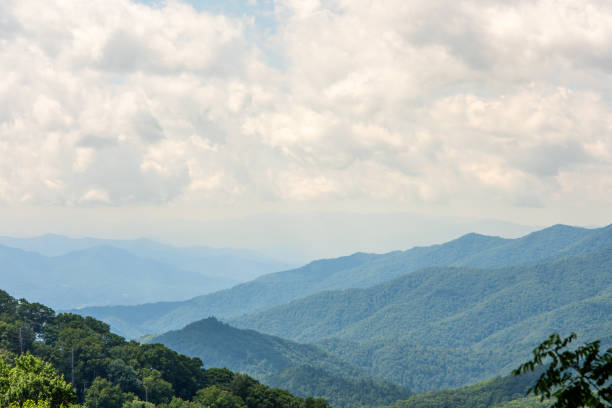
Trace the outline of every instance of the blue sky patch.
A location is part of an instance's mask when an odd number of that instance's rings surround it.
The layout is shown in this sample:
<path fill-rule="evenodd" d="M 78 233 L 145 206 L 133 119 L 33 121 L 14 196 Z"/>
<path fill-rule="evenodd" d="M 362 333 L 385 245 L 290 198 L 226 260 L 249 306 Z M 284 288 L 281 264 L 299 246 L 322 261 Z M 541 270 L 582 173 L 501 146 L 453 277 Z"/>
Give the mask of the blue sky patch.
<path fill-rule="evenodd" d="M 274 31 L 276 28 L 276 21 L 274 17 L 274 4 L 273 0 L 258 0 L 254 1 L 244 0 L 180 0 L 183 2 L 192 5 L 196 10 L 201 11 L 225 15 L 231 17 L 251 16 L 255 18 L 255 23 L 258 29 L 264 32 Z M 143 4 L 150 5 L 163 4 L 163 0 L 132 0 Z"/>

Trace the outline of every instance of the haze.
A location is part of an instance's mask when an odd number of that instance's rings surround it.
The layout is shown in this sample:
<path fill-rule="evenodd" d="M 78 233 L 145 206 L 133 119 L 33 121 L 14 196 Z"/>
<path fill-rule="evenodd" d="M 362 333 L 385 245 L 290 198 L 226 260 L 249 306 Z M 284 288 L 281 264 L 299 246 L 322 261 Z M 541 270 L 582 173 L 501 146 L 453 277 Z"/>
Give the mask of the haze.
<path fill-rule="evenodd" d="M 442 241 L 470 231 L 516 236 L 547 224 L 607 225 L 612 204 L 612 46 L 612 5 L 606 1 L 510 1 L 458 2 L 436 1 L 265 1 L 139 2 L 115 0 L 101 2 L 10 0 L 0 2 L 0 221 L 3 235 L 34 235 L 50 232 L 79 236 L 150 237 L 173 243 L 255 248 L 296 259 L 337 255 L 358 250 L 383 251 Z"/>

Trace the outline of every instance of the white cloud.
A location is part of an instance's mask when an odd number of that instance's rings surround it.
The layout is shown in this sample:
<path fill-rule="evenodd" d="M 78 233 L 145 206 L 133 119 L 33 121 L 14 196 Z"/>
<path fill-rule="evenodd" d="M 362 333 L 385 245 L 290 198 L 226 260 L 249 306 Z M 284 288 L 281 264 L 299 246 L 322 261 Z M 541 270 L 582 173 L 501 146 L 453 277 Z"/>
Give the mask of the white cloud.
<path fill-rule="evenodd" d="M 109 204 L 110 202 L 109 194 L 105 190 L 99 189 L 89 189 L 79 200 L 84 203 L 94 203 Z"/>
<path fill-rule="evenodd" d="M 507 208 L 554 207 L 563 214 L 565 202 L 584 201 L 584 206 L 612 204 L 609 176 L 612 172 L 612 7 L 607 1 L 476 1 L 466 2 L 388 0 L 276 1 L 277 29 L 251 38 L 253 17 L 230 17 L 200 12 L 176 0 L 152 8 L 125 0 L 99 2 L 22 0 L 1 2 L 0 12 L 0 202 L 7 204 L 78 206 L 186 203 L 201 208 L 224 207 L 244 211 L 265 210 L 270 203 L 312 203 L 320 208 L 332 203 L 392 203 L 389 208 L 420 209 L 435 205 L 450 212 L 457 202 L 470 202 L 474 208 Z M 264 50 L 273 47 L 287 63 L 282 70 L 269 65 Z M 576 213 L 576 206 L 567 207 L 567 214 Z"/>

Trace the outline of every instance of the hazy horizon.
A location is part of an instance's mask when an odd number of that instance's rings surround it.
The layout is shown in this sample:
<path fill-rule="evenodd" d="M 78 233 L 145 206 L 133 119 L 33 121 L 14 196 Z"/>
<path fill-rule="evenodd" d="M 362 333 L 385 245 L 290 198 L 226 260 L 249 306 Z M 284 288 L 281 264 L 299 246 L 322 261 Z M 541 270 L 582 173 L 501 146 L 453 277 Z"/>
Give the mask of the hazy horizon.
<path fill-rule="evenodd" d="M 412 219 L 462 219 L 477 227 L 487 220 L 530 226 L 569 225 L 607 225 L 612 201 L 612 84 L 611 74 L 612 7 L 608 2 L 426 2 L 312 1 L 275 0 L 195 1 L 116 0 L 101 2 L 23 0 L 0 4 L 0 73 L 5 80 L 0 88 L 0 235 L 32 235 L 47 232 L 81 236 L 148 237 L 171 242 L 288 251 L 290 257 L 324 256 L 359 250 L 392 250 L 446 239 L 470 229 L 450 227 L 449 233 L 431 234 L 426 225 L 403 236 L 394 225 L 385 227 L 394 238 L 385 239 L 385 230 L 369 232 L 362 241 L 339 245 L 342 230 L 357 213 L 368 219 L 408 213 L 399 224 L 408 229 Z M 280 225 L 261 228 L 259 218 L 297 228 L 295 242 L 288 246 Z M 308 226 L 306 220 L 333 213 L 341 219 L 329 226 Z M 301 254 L 295 249 L 298 242 L 318 238 L 328 242 Z M 199 232 L 195 226 L 211 228 L 215 233 Z M 324 231 L 320 234 L 300 232 L 309 228 Z M 266 228 L 276 240 L 265 238 Z M 375 230 L 376 222 L 363 222 Z"/>
<path fill-rule="evenodd" d="M 7 228 L 7 222 L 3 223 L 0 236 L 20 238 L 31 238 L 46 235 L 58 235 L 76 239 L 83 238 L 117 239 L 122 240 L 147 239 L 179 247 L 200 246 L 221 249 L 249 250 L 296 265 L 323 258 L 330 258 L 348 255 L 358 252 L 379 253 L 409 249 L 416 246 L 426 246 L 450 241 L 468 233 L 476 233 L 507 238 L 516 238 L 548 226 L 530 226 L 489 219 L 473 219 L 453 217 L 440 217 L 401 213 L 376 214 L 331 213 L 283 214 L 262 214 L 240 219 L 209 222 L 175 221 L 152 225 L 136 224 L 131 231 L 110 225 L 108 229 L 96 229 L 95 225 L 66 225 L 52 229 L 34 229 L 27 232 L 22 229 Z"/>

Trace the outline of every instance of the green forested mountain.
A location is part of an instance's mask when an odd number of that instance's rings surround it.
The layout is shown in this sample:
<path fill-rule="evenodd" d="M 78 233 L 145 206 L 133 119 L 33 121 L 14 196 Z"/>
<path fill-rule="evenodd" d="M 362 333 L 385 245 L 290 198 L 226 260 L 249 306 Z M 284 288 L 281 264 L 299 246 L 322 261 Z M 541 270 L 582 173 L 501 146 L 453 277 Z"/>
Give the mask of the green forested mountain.
<path fill-rule="evenodd" d="M 201 358 L 204 362 L 205 367 L 225 367 L 242 372 L 246 372 L 259 377 L 294 366 L 315 364 L 334 374 L 357 378 L 366 376 L 366 372 L 349 364 L 313 345 L 301 344 L 274 336 L 263 334 L 253 330 L 237 329 L 212 317 L 189 324 L 181 330 L 173 331 L 146 339 L 146 343 L 160 343 L 183 354 Z"/>
<path fill-rule="evenodd" d="M 475 254 L 466 256 L 454 264 L 454 266 L 473 266 L 483 268 L 489 268 L 523 264 L 538 263 L 563 256 L 592 252 L 612 245 L 612 225 L 598 229 L 588 229 L 563 225 L 555 225 L 546 229 L 534 232 L 518 239 L 509 240 L 481 251 Z"/>
<path fill-rule="evenodd" d="M 514 376 L 499 377 L 461 388 L 436 391 L 412 396 L 408 399 L 391 404 L 388 408 L 516 408 L 545 408 L 551 404 L 546 402 L 540 402 L 539 398 L 525 397 L 526 390 L 534 383 L 536 375 L 528 375 L 530 376 L 512 377 Z"/>
<path fill-rule="evenodd" d="M 79 313 L 96 317 L 109 323 L 119 332 L 134 337 L 149 333 L 159 333 L 182 327 L 189 323 L 212 315 L 225 318 L 236 317 L 246 313 L 261 311 L 322 291 L 352 288 L 363 288 L 382 283 L 426 267 L 447 266 L 499 267 L 549 261 L 559 257 L 582 254 L 612 245 L 612 226 L 598 229 L 587 229 L 558 225 L 515 239 L 507 239 L 470 234 L 444 244 L 427 247 L 418 247 L 405 251 L 397 251 L 382 255 L 358 253 L 347 257 L 316 261 L 298 269 L 266 275 L 255 280 L 232 288 L 182 302 L 160 303 L 128 307 L 96 307 L 81 309 Z"/>
<path fill-rule="evenodd" d="M 236 325 L 305 342 L 318 342 L 329 351 L 358 366 L 368 369 L 370 373 L 409 387 L 415 391 L 458 386 L 505 372 L 524 359 L 538 342 L 552 332 L 568 333 L 575 330 L 586 340 L 608 336 L 612 331 L 612 247 L 591 254 L 567 257 L 549 263 L 493 269 L 457 268 L 431 268 L 422 270 L 371 288 L 323 292 L 266 311 L 232 320 Z"/>
<path fill-rule="evenodd" d="M 332 374 L 322 369 L 309 366 L 295 366 L 266 376 L 265 383 L 271 386 L 290 390 L 294 394 L 302 397 L 311 395 L 323 397 L 334 407 L 356 407 L 369 406 L 382 403 L 386 401 L 395 401 L 411 394 L 406 389 L 389 382 L 384 382 L 370 378 L 365 378 L 357 380 Z"/>
<path fill-rule="evenodd" d="M 335 407 L 351 407 L 365 405 L 380 405 L 407 398 L 410 394 L 406 389 L 387 382 L 372 379 L 364 371 L 349 364 L 315 346 L 300 344 L 277 337 L 262 334 L 252 330 L 240 330 L 220 322 L 213 317 L 189 324 L 184 329 L 149 338 L 147 342 L 159 342 L 174 350 L 190 356 L 202 358 L 206 367 L 226 367 L 232 370 L 249 374 L 269 385 L 286 389 L 299 396 L 325 397 Z"/>
<path fill-rule="evenodd" d="M 477 352 L 469 348 L 450 348 L 425 345 L 399 339 L 385 338 L 362 342 L 357 342 L 335 338 L 330 338 L 318 342 L 317 345 L 344 360 L 349 361 L 354 365 L 362 368 L 372 375 L 381 378 L 400 384 L 416 393 L 447 388 L 453 388 L 489 378 L 500 372 L 499 367 L 490 363 L 498 357 L 499 352 Z"/>
<path fill-rule="evenodd" d="M 493 408 L 547 408 L 551 406 L 551 402 L 547 400 L 543 401 L 538 397 L 530 396 L 532 397 L 524 397 L 500 403 L 494 406 Z"/>
<path fill-rule="evenodd" d="M 52 398 L 51 392 L 40 393 L 36 390 L 53 387 L 57 372 L 60 376 L 56 384 L 63 393 L 61 400 L 57 400 L 53 407 L 71 397 L 88 405 L 109 408 L 142 407 L 152 408 L 151 402 L 162 408 L 202 408 L 206 407 L 251 408 L 327 408 L 327 403 L 321 399 L 295 397 L 286 391 L 270 388 L 245 375 L 237 374 L 225 369 L 203 369 L 201 359 L 181 355 L 160 344 L 138 344 L 111 333 L 108 325 L 92 318 L 71 314 L 55 314 L 53 310 L 38 303 L 30 303 L 23 299 L 17 300 L 0 289 L 0 392 L 0 405 L 5 406 L 7 394 L 14 394 L 16 402 L 21 403 L 25 394 L 37 399 L 40 394 Z M 61 376 L 73 385 L 67 391 Z"/>

